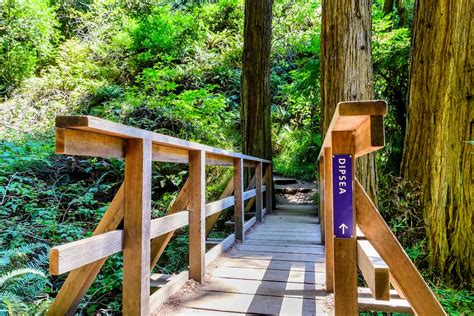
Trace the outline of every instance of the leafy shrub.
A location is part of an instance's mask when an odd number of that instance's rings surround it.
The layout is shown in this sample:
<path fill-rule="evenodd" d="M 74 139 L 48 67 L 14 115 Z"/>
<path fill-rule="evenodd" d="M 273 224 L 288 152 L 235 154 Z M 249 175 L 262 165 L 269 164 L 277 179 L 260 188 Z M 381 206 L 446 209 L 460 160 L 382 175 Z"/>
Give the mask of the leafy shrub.
<path fill-rule="evenodd" d="M 32 75 L 39 65 L 46 63 L 54 55 L 54 47 L 58 40 L 58 33 L 56 29 L 58 25 L 53 8 L 49 6 L 49 1 L 45 0 L 5 0 L 0 3 L 0 96 L 10 93 L 13 88 L 18 85 L 26 78 Z"/>

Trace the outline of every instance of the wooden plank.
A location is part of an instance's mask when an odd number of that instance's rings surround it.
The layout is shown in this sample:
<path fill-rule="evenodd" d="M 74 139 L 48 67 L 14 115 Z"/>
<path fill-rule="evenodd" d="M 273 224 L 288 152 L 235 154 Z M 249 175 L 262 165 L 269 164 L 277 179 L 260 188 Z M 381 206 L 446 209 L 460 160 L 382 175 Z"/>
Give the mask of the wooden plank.
<path fill-rule="evenodd" d="M 301 254 L 318 254 L 323 255 L 325 252 L 324 247 L 314 248 L 297 247 L 291 246 L 276 246 L 264 245 L 260 245 L 238 244 L 237 249 L 249 251 L 270 252 L 275 252 Z"/>
<path fill-rule="evenodd" d="M 401 289 L 406 298 L 416 314 L 423 315 L 447 315 L 411 261 L 370 199 L 358 181 L 356 181 L 355 192 L 356 201 L 357 221 L 364 234 L 383 259 L 388 265 L 393 278 Z"/>
<path fill-rule="evenodd" d="M 242 159 L 234 159 L 234 195 L 235 199 L 234 208 L 234 212 L 235 232 L 236 240 L 244 241 L 244 219 L 243 212 L 244 214 L 243 179 L 243 163 Z"/>
<path fill-rule="evenodd" d="M 107 257 L 121 251 L 123 248 L 123 230 L 115 230 L 109 232 L 87 238 L 51 248 L 50 253 L 50 265 L 49 270 L 52 275 L 57 275 L 65 273 L 85 265 Z"/>
<path fill-rule="evenodd" d="M 176 213 L 172 214 L 159 218 L 151 220 L 150 238 L 155 238 L 170 232 L 172 232 L 189 224 L 189 211 L 183 211 Z"/>
<path fill-rule="evenodd" d="M 116 137 L 81 131 L 62 128 L 56 128 L 56 154 L 64 154 L 84 156 L 89 156 L 107 158 L 124 158 L 125 154 L 125 150 L 124 148 L 125 144 L 123 139 Z"/>
<path fill-rule="evenodd" d="M 310 243 L 300 243 L 297 241 L 281 241 L 269 240 L 265 240 L 264 243 L 269 246 L 284 246 L 282 247 L 290 246 L 294 247 L 311 248 L 317 248 L 321 246 L 322 245 L 318 242 Z M 257 239 L 258 240 L 249 239 L 247 236 L 245 244 L 248 245 L 262 245 L 262 241 Z"/>
<path fill-rule="evenodd" d="M 109 135 L 75 129 L 65 128 L 56 128 L 56 154 L 62 154 L 121 159 L 125 157 L 125 141 L 123 138 Z M 152 144 L 152 161 L 179 163 L 189 163 L 189 155 L 187 149 L 171 147 L 158 144 Z M 232 166 L 232 162 L 233 158 L 220 155 L 210 154 L 206 158 L 207 165 Z M 254 166 L 253 162 L 244 161 L 244 167 Z"/>
<path fill-rule="evenodd" d="M 331 133 L 333 131 L 354 131 L 370 116 L 385 116 L 387 113 L 387 105 L 385 101 L 348 101 L 338 103 L 328 129 L 319 154 L 318 161 L 324 153 L 324 147 L 331 147 L 332 140 Z"/>
<path fill-rule="evenodd" d="M 244 250 L 239 251 L 232 249 L 226 253 L 229 257 L 236 258 L 254 259 L 263 260 L 270 260 L 289 261 L 312 262 L 324 262 L 324 255 L 306 254 L 294 254 L 282 253 L 270 252 L 248 251 L 242 251 Z"/>
<path fill-rule="evenodd" d="M 205 188 L 206 184 L 205 179 L 205 152 L 201 151 L 189 151 L 189 168 L 191 188 L 191 193 L 189 227 L 189 274 L 190 278 L 198 282 L 204 282 L 205 264 Z"/>
<path fill-rule="evenodd" d="M 334 295 L 335 315 L 356 315 L 358 310 L 357 299 L 357 265 L 355 253 L 356 243 L 356 239 L 352 238 L 343 239 L 341 238 L 334 238 Z"/>
<path fill-rule="evenodd" d="M 412 309 L 408 302 L 404 299 L 391 299 L 388 301 L 380 301 L 373 298 L 365 297 L 358 297 L 358 307 L 359 311 L 374 311 L 388 313 L 397 313 L 410 314 L 414 314 Z"/>
<path fill-rule="evenodd" d="M 73 315 L 84 296 L 107 259 L 104 258 L 97 261 L 81 267 L 70 272 L 48 311 L 48 315 Z M 115 230 L 123 220 L 124 204 L 124 184 L 122 184 L 98 225 L 93 234 L 98 235 L 110 231 Z"/>
<path fill-rule="evenodd" d="M 323 315 L 322 300 L 290 297 L 280 297 L 261 295 L 238 294 L 236 293 L 216 292 L 196 290 L 193 294 L 188 297 L 183 303 L 184 307 L 196 308 L 205 310 L 244 313 L 254 315 Z"/>
<path fill-rule="evenodd" d="M 244 229 L 243 227 L 244 233 L 252 227 L 256 222 L 256 218 L 255 216 L 253 217 L 244 223 Z"/>
<path fill-rule="evenodd" d="M 215 260 L 235 243 L 235 234 L 231 234 L 218 244 L 215 246 L 205 254 L 205 260 L 206 266 L 213 262 Z"/>
<path fill-rule="evenodd" d="M 355 156 L 359 157 L 382 148 L 385 143 L 384 135 L 383 116 L 370 116 L 359 126 L 355 132 Z"/>
<path fill-rule="evenodd" d="M 262 188 L 262 170 L 263 166 L 261 162 L 258 162 L 256 166 L 255 173 L 256 193 L 256 203 L 255 207 L 256 211 L 256 218 L 257 222 L 262 222 L 263 218 L 262 209 L 263 209 Z"/>
<path fill-rule="evenodd" d="M 259 158 L 216 148 L 209 146 L 196 143 L 169 136 L 148 131 L 101 119 L 90 116 L 58 116 L 56 119 L 56 127 L 61 128 L 67 128 L 76 129 L 128 139 L 137 138 L 150 140 L 154 144 L 170 147 L 189 150 L 198 150 L 208 152 L 213 154 L 213 156 L 224 156 L 252 161 L 258 161 L 266 163 L 272 163 L 268 160 Z"/>
<path fill-rule="evenodd" d="M 325 281 L 324 273 L 318 273 L 314 272 L 290 270 L 286 271 L 280 270 L 274 270 L 266 269 L 268 270 L 250 268 L 232 267 L 217 267 L 211 271 L 211 275 L 214 277 L 230 279 L 245 280 L 253 280 L 264 281 L 300 283 L 311 284 L 319 284 L 323 285 Z M 228 284 L 232 284 L 232 280 L 228 280 Z"/>
<path fill-rule="evenodd" d="M 326 251 L 326 290 L 330 293 L 334 292 L 334 248 L 333 225 L 332 182 L 332 150 L 329 146 L 324 149 L 324 175 L 324 201 L 325 227 L 326 237 L 325 241 Z"/>
<path fill-rule="evenodd" d="M 355 234 L 349 238 L 334 238 L 333 268 L 334 278 L 334 295 L 335 315 L 358 315 L 357 294 L 357 259 L 356 238 Z M 351 186 L 354 187 L 355 161 L 354 155 L 355 147 L 355 138 L 352 131 L 332 131 L 332 155 L 344 154 L 351 155 L 352 163 Z M 353 223 L 347 223 L 355 228 L 355 214 L 354 193 L 352 189 L 352 201 Z M 335 212 L 334 207 L 332 211 L 334 217 Z M 334 191 L 332 200 L 334 202 Z M 332 160 L 332 157 L 325 157 L 328 158 Z M 333 229 L 334 227 L 334 218 L 333 220 Z"/>
<path fill-rule="evenodd" d="M 173 276 L 168 283 L 155 292 L 150 296 L 150 311 L 154 311 L 158 309 L 167 299 L 181 288 L 189 279 L 189 275 L 188 271 L 183 271 L 177 275 Z"/>
<path fill-rule="evenodd" d="M 217 222 L 222 212 L 218 212 L 206 217 L 206 237 L 208 237 L 213 228 Z M 221 193 L 220 198 L 221 199 L 231 196 L 234 190 L 234 182 L 233 175 L 232 177 L 227 184 L 223 192 Z"/>
<path fill-rule="evenodd" d="M 150 140 L 136 139 L 129 139 L 127 142 L 127 152 L 125 162 L 125 185 L 124 236 L 123 267 L 123 313 L 129 315 L 149 315 L 150 279 L 150 232 L 151 210 L 151 160 L 152 148 Z"/>
<path fill-rule="evenodd" d="M 267 164 L 265 168 L 265 171 L 264 178 L 266 186 L 265 201 L 265 206 L 266 210 L 269 214 L 273 213 L 273 195 L 272 170 L 272 166 L 271 164 Z"/>
<path fill-rule="evenodd" d="M 364 277 L 373 295 L 376 300 L 390 300 L 390 294 L 389 269 L 386 263 L 382 260 L 380 256 L 367 240 L 357 240 L 357 256 L 358 266 Z"/>
<path fill-rule="evenodd" d="M 319 200 L 318 217 L 320 221 L 321 237 L 321 241 L 324 245 L 325 244 L 326 232 L 325 228 L 325 223 L 326 219 L 324 202 L 325 192 L 324 184 L 325 182 L 325 167 L 324 162 L 325 160 L 323 155 L 319 161 L 319 175 L 320 173 L 319 182 Z"/>
<path fill-rule="evenodd" d="M 256 189 L 250 189 L 252 190 L 245 191 L 243 194 L 243 200 L 247 200 L 255 196 L 256 196 Z"/>
<path fill-rule="evenodd" d="M 321 284 L 310 283 L 292 282 L 288 281 L 282 282 L 243 279 L 213 277 L 215 276 L 209 278 L 209 282 L 204 285 L 201 289 L 206 291 L 234 293 L 241 294 L 249 294 L 264 295 L 280 297 L 293 297 L 313 299 L 317 297 L 323 298 L 326 294 Z"/>
<path fill-rule="evenodd" d="M 258 269 L 262 269 L 281 270 L 288 271 L 292 270 L 297 271 L 316 272 L 325 273 L 325 268 L 324 263 L 320 262 L 309 262 L 291 261 L 269 260 L 245 259 L 235 258 L 231 258 L 224 255 L 215 262 L 216 266 L 231 267 L 244 267 Z"/>
<path fill-rule="evenodd" d="M 210 216 L 234 205 L 234 196 L 231 196 L 206 204 L 205 209 L 206 207 L 206 217 Z"/>

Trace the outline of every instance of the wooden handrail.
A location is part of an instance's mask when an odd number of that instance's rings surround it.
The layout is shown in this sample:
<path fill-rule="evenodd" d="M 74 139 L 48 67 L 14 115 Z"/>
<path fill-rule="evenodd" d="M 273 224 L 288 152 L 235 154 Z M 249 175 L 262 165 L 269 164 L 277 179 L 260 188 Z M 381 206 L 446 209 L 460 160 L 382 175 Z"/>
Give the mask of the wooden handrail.
<path fill-rule="evenodd" d="M 209 260 L 230 245 L 228 241 L 243 240 L 245 232 L 254 222 L 263 220 L 263 192 L 266 196 L 266 209 L 271 211 L 271 185 L 265 185 L 271 182 L 271 161 L 225 150 L 88 116 L 61 116 L 56 118 L 56 153 L 97 157 L 125 159 L 125 175 L 124 182 L 100 222 L 92 237 L 53 247 L 50 253 L 50 274 L 70 273 L 48 313 L 50 315 L 72 315 L 100 270 L 107 257 L 120 251 L 124 251 L 123 313 L 128 314 L 149 314 L 150 306 L 154 307 L 189 277 L 199 282 L 203 280 L 206 263 L 205 242 L 207 233 L 224 209 L 234 206 L 234 218 L 242 219 L 235 222 L 235 235 L 209 256 Z M 166 216 L 151 220 L 151 161 L 159 161 L 189 164 L 190 175 Z M 150 272 L 172 236 L 174 231 L 189 224 L 190 251 L 189 256 L 189 272 L 182 273 L 170 284 L 150 295 Z M 234 166 L 234 175 L 220 200 L 205 204 L 205 165 Z M 244 223 L 244 201 L 255 196 L 257 216 Z M 243 167 L 254 167 L 255 173 L 251 187 L 243 191 Z M 210 222 L 206 228 L 206 220 L 209 216 Z M 118 229 L 120 224 L 124 222 L 123 229 Z"/>
<path fill-rule="evenodd" d="M 341 102 L 337 105 L 318 157 L 320 174 L 320 209 L 321 223 L 324 223 L 324 240 L 326 247 L 326 290 L 334 293 L 335 315 L 358 315 L 359 304 L 358 300 L 357 271 L 358 265 L 376 302 L 380 302 L 381 311 L 386 311 L 387 304 L 382 301 L 391 299 L 389 285 L 391 281 L 401 297 L 405 297 L 415 313 L 421 315 L 446 315 L 441 306 L 385 223 L 370 199 L 355 178 L 355 158 L 384 147 L 384 133 L 383 118 L 387 113 L 387 105 L 385 101 L 353 101 L 349 102 Z M 357 242 L 357 235 L 364 236 L 365 240 Z M 362 308 L 368 304 L 362 303 Z"/>

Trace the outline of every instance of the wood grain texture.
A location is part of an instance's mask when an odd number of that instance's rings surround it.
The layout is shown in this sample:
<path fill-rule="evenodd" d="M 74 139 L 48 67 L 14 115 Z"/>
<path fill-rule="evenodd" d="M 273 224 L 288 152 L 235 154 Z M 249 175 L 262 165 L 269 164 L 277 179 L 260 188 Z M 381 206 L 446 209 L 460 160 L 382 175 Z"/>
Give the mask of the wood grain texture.
<path fill-rule="evenodd" d="M 334 238 L 334 290 L 335 316 L 344 315 L 358 315 L 357 298 L 357 259 L 356 238 L 355 234 L 349 238 L 345 239 L 339 238 Z M 354 189 L 355 169 L 355 160 L 354 156 L 355 150 L 355 137 L 353 131 L 332 131 L 332 155 L 345 154 L 352 156 L 352 186 Z M 356 228 L 355 217 L 355 206 L 354 191 L 352 191 L 352 202 L 353 220 L 352 227 Z M 333 217 L 336 210 L 333 207 Z M 331 199 L 334 201 L 334 194 Z M 331 171 L 331 177 L 333 176 Z"/>
<path fill-rule="evenodd" d="M 369 241 L 365 240 L 357 240 L 357 258 L 358 266 L 372 293 L 375 300 L 390 300 L 390 295 L 389 268 L 377 252 L 371 245 Z"/>
<path fill-rule="evenodd" d="M 244 218 L 243 213 L 244 213 L 243 180 L 243 163 L 242 159 L 234 159 L 234 195 L 235 199 L 234 208 L 234 212 L 235 232 L 236 240 L 244 241 Z"/>
<path fill-rule="evenodd" d="M 330 293 L 334 292 L 334 245 L 333 222 L 333 214 L 332 191 L 332 151 L 331 147 L 326 147 L 324 150 L 324 195 L 322 196 L 324 201 L 325 224 L 326 240 L 325 238 L 326 254 L 326 291 Z"/>
<path fill-rule="evenodd" d="M 263 207 L 262 186 L 262 174 L 263 164 L 260 162 L 258 162 L 255 169 L 255 175 L 256 197 L 255 208 L 256 214 L 256 218 L 257 222 L 262 222 L 263 218 L 262 209 L 263 211 Z"/>
<path fill-rule="evenodd" d="M 191 190 L 189 229 L 189 274 L 190 278 L 198 282 L 204 282 L 205 264 L 205 254 L 206 250 L 205 241 L 205 189 L 206 185 L 205 176 L 205 151 L 190 151 L 189 156 L 190 163 L 189 166 Z"/>
<path fill-rule="evenodd" d="M 367 239 L 377 251 L 390 268 L 391 275 L 401 289 L 406 298 L 416 313 L 420 315 L 446 315 L 443 309 L 403 249 L 362 187 L 358 181 L 356 181 L 355 190 L 357 221 L 364 234 Z"/>
<path fill-rule="evenodd" d="M 121 251 L 123 248 L 123 230 L 115 230 L 109 232 L 72 242 L 51 248 L 50 253 L 50 265 L 49 270 L 52 275 L 57 275 L 62 274 L 107 257 Z"/>
<path fill-rule="evenodd" d="M 219 156 L 224 156 L 232 158 L 238 158 L 250 161 L 258 161 L 268 163 L 272 161 L 239 153 L 232 152 L 225 150 L 197 143 L 192 142 L 169 136 L 140 129 L 113 122 L 95 117 L 91 116 L 58 116 L 56 119 L 56 127 L 61 128 L 66 128 L 82 130 L 99 134 L 113 136 L 125 139 L 133 139 L 133 138 L 150 140 L 154 144 L 175 148 L 189 150 L 201 150 L 212 154 L 212 157 Z"/>
<path fill-rule="evenodd" d="M 174 231 L 185 226 L 189 224 L 189 211 L 182 211 L 173 214 L 167 215 L 163 217 L 151 220 L 150 237 L 152 239 Z"/>
<path fill-rule="evenodd" d="M 152 145 L 150 140 L 136 139 L 131 139 L 127 141 L 127 152 L 125 162 L 125 185 L 124 236 L 123 267 L 123 313 L 127 315 L 149 315 L 150 279 L 150 233 L 151 211 L 151 165 Z"/>

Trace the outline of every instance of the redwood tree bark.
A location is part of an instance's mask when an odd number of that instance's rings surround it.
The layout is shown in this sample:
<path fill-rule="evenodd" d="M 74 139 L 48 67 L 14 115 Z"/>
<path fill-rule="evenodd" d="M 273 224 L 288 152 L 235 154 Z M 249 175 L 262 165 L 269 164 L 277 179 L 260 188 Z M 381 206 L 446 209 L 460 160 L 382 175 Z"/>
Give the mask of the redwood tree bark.
<path fill-rule="evenodd" d="M 322 133 L 324 137 L 338 102 L 354 100 L 369 100 L 373 97 L 371 42 L 371 0 L 323 0 L 322 6 L 321 47 L 321 85 L 322 111 Z M 357 177 L 375 203 L 377 202 L 376 195 L 377 180 L 374 153 L 357 159 Z"/>
<path fill-rule="evenodd" d="M 415 17 L 413 29 L 408 105 L 408 121 L 401 170 L 403 177 L 421 182 L 423 197 L 423 209 L 429 244 L 431 264 L 445 273 L 453 273 L 472 282 L 472 275 L 474 268 L 473 252 L 474 177 L 472 168 L 474 164 L 474 146 L 467 142 L 474 139 L 474 104 L 473 100 L 474 76 L 474 0 L 417 0 L 415 6 Z"/>
<path fill-rule="evenodd" d="M 245 7 L 244 32 L 244 43 L 242 67 L 241 88 L 241 94 L 242 146 L 243 153 L 271 160 L 272 156 L 271 127 L 271 107 L 270 84 L 270 61 L 272 21 L 272 12 L 273 0 L 245 0 Z"/>

